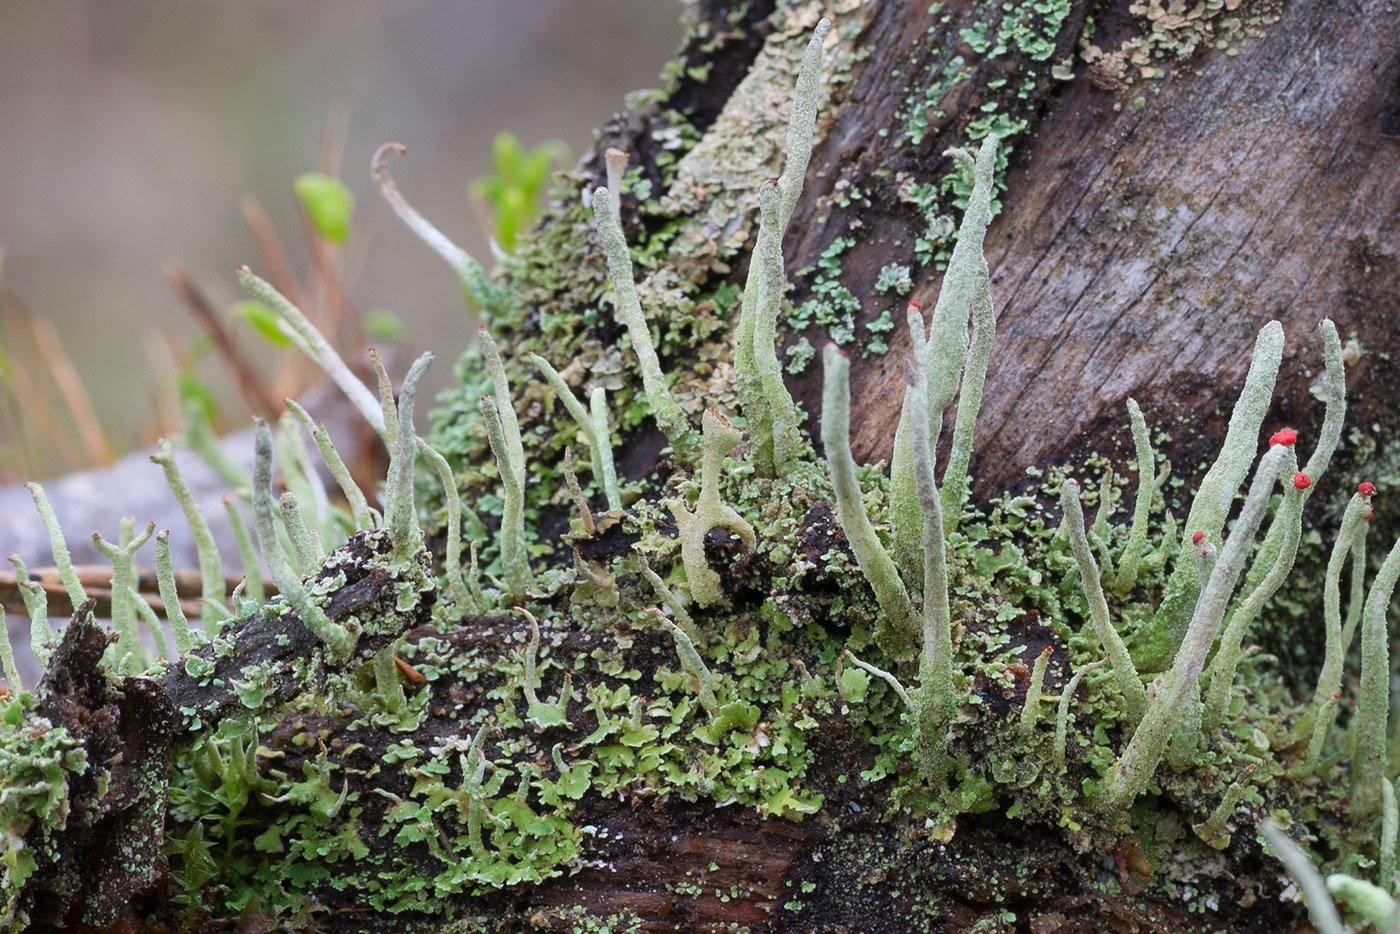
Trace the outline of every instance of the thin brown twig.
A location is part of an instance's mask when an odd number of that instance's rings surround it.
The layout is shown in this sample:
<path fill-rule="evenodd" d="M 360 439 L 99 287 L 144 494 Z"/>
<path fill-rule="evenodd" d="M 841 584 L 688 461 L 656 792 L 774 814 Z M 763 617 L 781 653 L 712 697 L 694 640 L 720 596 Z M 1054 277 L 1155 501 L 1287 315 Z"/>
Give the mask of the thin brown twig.
<path fill-rule="evenodd" d="M 111 464 L 116 457 L 103 431 L 81 379 L 59 340 L 56 330 L 50 322 L 34 317 L 30 323 L 38 351 L 61 393 L 77 428 L 79 437 L 94 463 L 104 465 Z"/>

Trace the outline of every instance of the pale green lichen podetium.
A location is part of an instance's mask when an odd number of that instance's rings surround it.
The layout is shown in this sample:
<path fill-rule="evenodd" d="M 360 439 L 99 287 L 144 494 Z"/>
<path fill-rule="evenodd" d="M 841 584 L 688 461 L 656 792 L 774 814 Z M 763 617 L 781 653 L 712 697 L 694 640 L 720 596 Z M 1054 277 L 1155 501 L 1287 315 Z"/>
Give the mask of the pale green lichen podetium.
<path fill-rule="evenodd" d="M 1023 737 L 1029 737 L 1034 731 L 1038 719 L 1045 675 L 1050 661 L 1053 655 L 1053 645 L 1046 645 L 1036 658 L 1034 662 L 1028 687 L 1019 722 L 1020 731 Z"/>
<path fill-rule="evenodd" d="M 911 601 L 893 561 L 885 550 L 865 510 L 849 441 L 849 414 L 850 410 L 849 359 L 830 342 L 824 350 L 824 386 L 822 416 L 822 438 L 836 502 L 839 522 L 847 537 L 862 574 L 871 585 L 884 617 L 876 632 L 877 641 L 884 652 L 894 658 L 908 657 L 919 643 L 919 628 Z"/>
<path fill-rule="evenodd" d="M 42 486 L 36 482 L 28 482 L 26 487 L 32 495 L 50 544 L 55 566 L 59 572 L 60 580 L 72 607 L 77 608 L 86 601 L 87 595 L 72 564 L 70 554 L 56 516 Z"/>
<path fill-rule="evenodd" d="M 333 659 L 344 660 L 350 656 L 356 641 L 355 636 L 343 626 L 329 619 L 322 608 L 313 601 L 288 561 L 277 534 L 272 489 L 272 439 L 270 429 L 262 419 L 255 419 L 255 458 L 252 494 L 255 532 L 261 552 L 279 592 L 311 632 L 325 645 Z"/>
<path fill-rule="evenodd" d="M 141 666 L 135 659 L 140 650 L 136 627 L 136 612 L 133 600 L 135 578 L 132 557 L 155 532 L 155 521 L 150 521 L 142 533 L 117 545 L 108 542 L 97 532 L 92 533 L 93 544 L 102 555 L 112 563 L 111 618 L 113 629 L 119 634 L 115 652 L 119 667 L 125 674 L 135 674 Z"/>
<path fill-rule="evenodd" d="M 672 637 L 682 666 L 695 682 L 698 696 L 701 704 L 712 716 L 720 712 L 720 704 L 714 692 L 714 676 L 701 657 L 689 635 L 678 625 L 670 620 L 658 608 L 648 608 L 645 612 L 655 616 Z"/>
<path fill-rule="evenodd" d="M 1144 416 L 1136 401 L 1130 398 L 1127 402 L 1137 462 L 1138 476 L 1137 496 L 1128 541 L 1119 560 L 1114 590 L 1120 597 L 1131 593 L 1136 584 L 1138 569 L 1145 548 L 1152 503 L 1157 491 L 1155 457 Z"/>
<path fill-rule="evenodd" d="M 1100 577 L 1100 569 L 1091 552 L 1085 529 L 1078 483 L 1067 479 L 1062 488 L 1061 503 L 1063 523 L 1080 576 L 1080 583 L 1087 602 L 1094 631 L 1110 658 L 1116 681 L 1123 696 L 1130 723 L 1135 725 L 1141 721 L 1147 708 L 1147 697 L 1145 689 L 1124 642 L 1111 621 Z"/>
<path fill-rule="evenodd" d="M 525 358 L 532 363 L 554 390 L 557 397 L 575 421 L 584 440 L 589 446 L 598 483 L 602 488 L 609 510 L 622 509 L 621 496 L 614 461 L 609 422 L 602 387 L 595 388 L 590 399 L 590 410 L 586 410 L 559 373 L 545 358 L 530 351 L 526 351 Z"/>
<path fill-rule="evenodd" d="M 1249 627 L 1268 601 L 1273 597 L 1292 569 L 1301 537 L 1303 492 L 1293 481 L 1285 484 L 1284 498 L 1269 529 L 1280 528 L 1279 546 L 1269 563 L 1269 550 L 1263 547 L 1255 558 L 1256 567 L 1267 562 L 1268 570 L 1253 587 L 1246 581 L 1249 592 L 1235 607 L 1228 623 L 1219 638 L 1216 653 L 1205 675 L 1207 687 L 1205 692 L 1202 725 L 1208 731 L 1221 723 L 1229 704 L 1235 673 L 1241 654 L 1244 637 Z M 1296 458 L 1291 445 L 1282 445 L 1289 449 L 1284 469 L 1285 476 L 1293 477 L 1296 473 Z M 1270 536 L 1266 533 L 1265 545 Z"/>
<path fill-rule="evenodd" d="M 1325 640 L 1324 659 L 1313 698 L 1294 732 L 1295 737 L 1309 741 L 1308 768 L 1315 767 L 1324 742 L 1332 727 L 1336 713 L 1336 705 L 1341 688 L 1344 664 L 1347 647 L 1343 641 L 1343 627 L 1340 604 L 1340 575 L 1357 537 L 1363 531 L 1365 518 L 1371 511 L 1370 496 L 1360 490 L 1352 498 L 1346 508 L 1324 575 L 1324 612 Z M 1364 483 L 1365 488 L 1375 489 Z"/>
<path fill-rule="evenodd" d="M 1386 757 L 1387 722 L 1390 698 L 1389 637 L 1387 627 L 1387 611 L 1400 574 L 1400 541 L 1396 542 L 1378 571 L 1369 591 L 1360 637 L 1361 668 L 1356 700 L 1357 706 L 1349 730 L 1353 755 L 1351 800 L 1353 817 L 1360 822 L 1367 822 L 1377 814 L 1381 801 L 1381 784 L 1387 764 Z"/>
<path fill-rule="evenodd" d="M 972 306 L 972 332 L 960 388 L 952 441 L 942 489 L 944 524 L 945 532 L 949 534 L 956 530 L 969 493 L 968 472 L 973 448 L 976 422 L 980 409 L 991 350 L 995 338 L 996 318 L 989 287 L 989 272 L 985 259 L 981 260 Z"/>
<path fill-rule="evenodd" d="M 56 645 L 56 636 L 48 620 L 47 607 L 47 595 L 40 583 L 30 580 L 28 569 L 18 553 L 9 556 L 9 560 L 15 569 L 16 578 L 26 610 L 30 618 L 30 636 L 31 652 L 42 668 L 47 668 L 48 661 Z"/>
<path fill-rule="evenodd" d="M 156 535 L 155 554 L 155 563 L 158 588 L 164 607 L 166 618 L 171 624 L 177 656 L 187 655 L 193 647 L 193 641 L 186 617 L 181 606 L 175 580 L 169 544 L 169 530 L 163 530 Z"/>
<path fill-rule="evenodd" d="M 500 290 L 491 280 L 480 263 L 450 240 L 413 208 L 398 190 L 387 169 L 387 156 L 389 152 L 406 153 L 406 146 L 392 142 L 381 145 L 371 159 L 371 171 L 374 182 L 383 197 L 403 223 L 450 266 L 457 277 L 465 297 L 486 324 L 500 303 Z"/>
<path fill-rule="evenodd" d="M 738 535 L 745 551 L 750 552 L 756 547 L 756 536 L 752 526 L 732 507 L 722 502 L 719 490 L 719 479 L 724 458 L 742 441 L 742 435 L 716 409 L 707 409 L 702 420 L 703 432 L 701 474 L 701 488 L 694 511 L 688 510 L 681 498 L 667 499 L 665 503 L 676 519 L 683 563 L 692 598 L 700 607 L 708 607 L 724 602 L 725 598 L 718 574 L 709 567 L 704 554 L 704 540 L 710 530 L 717 527 L 727 528 Z"/>
<path fill-rule="evenodd" d="M 1106 657 L 1085 665 L 1075 672 L 1062 690 L 1057 707 L 1053 759 L 1056 770 L 1064 766 L 1067 740 L 1069 709 L 1080 683 L 1089 672 L 1108 663 L 1110 659 Z"/>
<path fill-rule="evenodd" d="M 1291 449 L 1285 445 L 1274 445 L 1261 458 L 1242 510 L 1225 543 L 1199 599 L 1189 627 L 1169 672 L 1163 677 L 1129 743 L 1106 780 L 1102 803 L 1108 812 L 1124 811 L 1148 782 L 1165 752 L 1174 730 L 1198 699 L 1198 680 L 1219 629 L 1231 595 L 1241 573 L 1268 504 L 1271 492 Z"/>
<path fill-rule="evenodd" d="M 279 314 L 278 327 L 302 354 L 321 367 L 352 404 L 381 437 L 385 437 L 384 413 L 375 397 L 345 363 L 329 342 L 314 326 L 299 309 L 283 296 L 269 283 L 253 274 L 247 266 L 240 266 L 237 271 L 239 281 L 244 290 Z"/>
<path fill-rule="evenodd" d="M 611 196 L 606 188 L 597 188 L 593 195 L 593 212 L 614 291 L 614 305 L 618 319 L 627 328 L 642 377 L 644 391 L 658 426 L 677 452 L 690 452 L 696 448 L 696 435 L 679 406 L 671 396 L 655 350 L 635 286 L 631 257 L 624 235 L 613 211 Z"/>
<path fill-rule="evenodd" d="M 283 527 L 291 544 L 298 570 L 303 576 L 308 574 L 318 566 L 324 555 L 319 544 L 314 538 L 304 519 L 296 496 L 289 490 L 279 496 L 279 510 Z"/>
<path fill-rule="evenodd" d="M 1212 540 L 1218 538 L 1229 514 L 1231 505 L 1253 461 L 1261 426 L 1270 404 L 1284 348 L 1284 334 L 1280 322 L 1270 321 L 1261 331 L 1256 340 L 1253 358 L 1240 396 L 1233 410 L 1221 452 L 1199 485 L 1184 527 L 1180 555 L 1190 554 L 1191 537 L 1199 531 Z M 1150 630 L 1154 643 L 1137 656 L 1146 671 L 1159 670 L 1169 664 L 1191 622 L 1202 584 L 1197 576 L 1195 560 L 1178 560 Z"/>
<path fill-rule="evenodd" d="M 526 467 L 522 440 L 503 365 L 496 344 L 484 326 L 479 331 L 480 347 L 491 377 L 495 396 L 484 396 L 479 404 L 487 422 L 488 441 L 496 459 L 504 490 L 500 543 L 502 566 L 507 585 L 514 599 L 523 599 L 534 579 L 529 564 L 524 525 L 524 494 Z"/>
<path fill-rule="evenodd" d="M 1382 827 L 1379 846 L 1379 868 L 1378 879 L 1387 892 L 1393 895 L 1397 892 L 1395 873 L 1397 832 L 1400 828 L 1400 810 L 1393 783 L 1388 779 L 1382 777 Z"/>
<path fill-rule="evenodd" d="M 385 523 L 389 531 L 394 561 L 402 567 L 412 563 L 423 546 L 422 534 L 418 523 L 414 493 L 414 467 L 418 444 L 414 431 L 413 412 L 417 387 L 434 358 L 432 352 L 425 352 L 414 361 L 406 375 L 400 391 L 397 411 L 398 433 L 391 451 L 385 507 Z M 447 496 L 455 496 L 455 490 L 449 490 Z"/>
<path fill-rule="evenodd" d="M 797 457 L 802 439 L 797 427 L 801 414 L 786 390 L 776 352 L 776 324 L 785 283 L 781 245 L 790 217 L 800 196 L 810 158 L 819 98 L 823 44 L 830 27 L 830 20 L 821 19 L 804 53 L 790 110 L 784 171 L 778 180 L 764 184 L 760 193 L 760 225 L 743 297 L 734 350 L 736 390 L 749 427 L 757 468 L 763 476 L 782 476 Z"/>
<path fill-rule="evenodd" d="M 1311 858 L 1301 850 L 1271 818 L 1267 817 L 1260 822 L 1260 828 L 1268 843 L 1302 891 L 1306 905 L 1320 934 L 1345 934 L 1340 917 L 1323 881 Z"/>
<path fill-rule="evenodd" d="M 244 593 L 251 600 L 259 604 L 265 600 L 265 594 L 258 556 L 241 511 L 231 496 L 224 496 L 223 502 L 244 571 Z"/>
<path fill-rule="evenodd" d="M 329 471 L 341 490 L 351 510 L 352 522 L 357 530 L 376 529 L 379 521 L 362 491 L 354 480 L 334 445 L 324 424 L 313 420 L 309 413 L 296 401 L 290 398 L 284 401 L 288 409 L 294 413 L 311 435 Z"/>
<path fill-rule="evenodd" d="M 922 549 L 924 556 L 923 599 L 923 636 L 919 670 L 919 688 L 914 694 L 920 726 L 921 754 L 925 773 L 940 779 L 946 768 L 946 730 L 957 714 L 957 696 L 953 670 L 953 651 L 942 501 L 935 481 L 933 448 L 926 408 L 928 398 L 924 317 L 915 305 L 906 309 L 914 360 L 914 382 L 906 391 L 904 403 L 909 410 L 916 490 L 923 517 Z"/>
<path fill-rule="evenodd" d="M 166 480 L 180 507 L 196 544 L 197 558 L 201 579 L 201 616 L 207 634 L 219 620 L 229 617 L 224 603 L 225 587 L 222 560 L 208 523 L 181 474 L 171 445 L 166 438 L 158 440 L 158 450 L 149 459 L 163 468 Z"/>

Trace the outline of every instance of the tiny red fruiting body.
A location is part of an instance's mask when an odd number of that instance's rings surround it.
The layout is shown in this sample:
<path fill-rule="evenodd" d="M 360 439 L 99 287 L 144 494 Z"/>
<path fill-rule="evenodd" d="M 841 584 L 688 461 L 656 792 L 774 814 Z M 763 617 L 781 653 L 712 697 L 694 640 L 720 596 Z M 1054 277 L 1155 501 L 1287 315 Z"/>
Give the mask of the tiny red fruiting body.
<path fill-rule="evenodd" d="M 1192 540 L 1193 544 L 1200 545 L 1205 536 L 1204 531 L 1198 531 L 1193 534 Z"/>
<path fill-rule="evenodd" d="M 922 310 L 922 303 L 915 299 L 911 299 L 907 304 L 912 307 L 921 312 Z"/>
<path fill-rule="evenodd" d="M 1293 486 L 1300 491 L 1308 489 L 1311 485 L 1311 479 L 1304 473 L 1298 471 L 1293 478 Z"/>
<path fill-rule="evenodd" d="M 1282 429 L 1271 436 L 1269 443 L 1271 447 L 1275 445 L 1292 445 L 1296 443 L 1297 439 L 1297 432 L 1292 429 Z"/>
<path fill-rule="evenodd" d="M 1368 497 L 1376 495 L 1377 490 L 1374 484 L 1368 481 L 1364 481 L 1358 485 L 1358 492 L 1362 495 Z"/>

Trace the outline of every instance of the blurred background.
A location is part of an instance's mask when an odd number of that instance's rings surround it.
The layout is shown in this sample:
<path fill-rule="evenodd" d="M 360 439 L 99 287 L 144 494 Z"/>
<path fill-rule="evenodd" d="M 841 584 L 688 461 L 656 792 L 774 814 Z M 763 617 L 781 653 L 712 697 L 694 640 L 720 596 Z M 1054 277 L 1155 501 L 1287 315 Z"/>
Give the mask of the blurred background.
<path fill-rule="evenodd" d="M 469 182 L 492 172 L 493 139 L 500 130 L 513 132 L 526 149 L 557 139 L 569 169 L 590 145 L 592 130 L 623 108 L 626 91 L 659 85 L 658 73 L 680 42 L 680 3 L 666 0 L 299 0 L 46 0 L 42 3 L 0 2 L 0 237 L 6 301 L 0 330 L 0 483 L 39 479 L 113 458 L 153 440 L 159 411 L 170 419 L 171 373 L 201 332 L 161 271 L 167 259 L 183 267 L 220 315 L 242 298 L 233 270 L 243 262 L 269 275 L 245 223 L 243 198 L 256 199 L 285 244 L 292 274 L 304 278 L 313 261 L 291 183 L 343 153 L 339 174 L 357 201 L 352 235 L 334 256 L 349 299 L 358 310 L 387 309 L 406 326 L 412 348 L 438 351 L 430 392 L 443 386 L 472 329 L 450 269 L 396 220 L 370 183 L 369 156 L 390 139 L 409 148 L 389 164 L 404 195 L 447 234 L 489 266 L 489 206 L 468 198 Z M 244 425 L 232 378 L 223 362 L 210 356 L 200 369 L 227 424 Z M 76 391 L 62 364 L 65 357 L 87 393 L 90 413 L 67 397 Z M 253 357 L 263 353 L 246 324 L 235 327 Z M 54 411 L 41 419 L 36 400 L 51 400 Z"/>

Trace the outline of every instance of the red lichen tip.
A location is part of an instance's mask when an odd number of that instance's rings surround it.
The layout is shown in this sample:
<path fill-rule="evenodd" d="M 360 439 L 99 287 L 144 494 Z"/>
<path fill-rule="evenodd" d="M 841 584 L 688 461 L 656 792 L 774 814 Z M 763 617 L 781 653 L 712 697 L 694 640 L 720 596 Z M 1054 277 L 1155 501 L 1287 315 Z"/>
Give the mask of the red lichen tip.
<path fill-rule="evenodd" d="M 921 302 L 915 299 L 909 299 L 908 306 L 913 308 L 921 312 L 923 307 Z"/>
<path fill-rule="evenodd" d="M 1297 440 L 1297 432 L 1292 429 L 1282 429 L 1271 436 L 1269 443 L 1271 447 L 1275 445 L 1294 445 Z"/>
<path fill-rule="evenodd" d="M 1205 537 L 1205 533 L 1202 531 L 1198 531 L 1193 534 L 1192 540 L 1193 544 L 1200 545 L 1202 541 Z"/>
<path fill-rule="evenodd" d="M 1374 484 L 1368 481 L 1366 481 L 1359 484 L 1358 491 L 1362 496 L 1369 497 L 1376 495 L 1377 490 Z"/>
<path fill-rule="evenodd" d="M 1312 481 L 1304 472 L 1299 472 L 1294 475 L 1292 482 L 1295 488 L 1300 491 L 1308 489 L 1311 485 Z"/>
<path fill-rule="evenodd" d="M 1374 514 L 1374 512 L 1370 512 L 1365 516 L 1363 518 L 1368 521 L 1373 518 Z"/>

